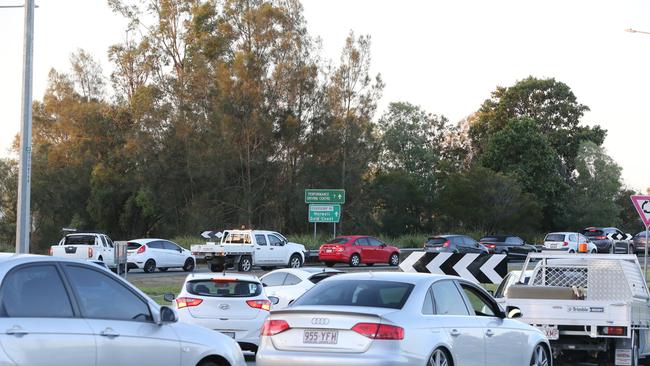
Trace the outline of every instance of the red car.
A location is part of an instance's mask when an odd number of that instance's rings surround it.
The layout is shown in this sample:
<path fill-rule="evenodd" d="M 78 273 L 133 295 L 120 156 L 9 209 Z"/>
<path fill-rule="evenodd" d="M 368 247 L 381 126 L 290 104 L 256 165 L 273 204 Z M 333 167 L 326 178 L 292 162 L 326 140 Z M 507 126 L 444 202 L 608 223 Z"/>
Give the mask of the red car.
<path fill-rule="evenodd" d="M 370 266 L 376 263 L 386 263 L 392 266 L 398 266 L 400 249 L 382 242 L 376 238 L 369 236 L 363 236 L 355 235 L 353 236 L 343 236 L 335 238 L 320 246 L 319 255 L 319 260 L 325 263 L 326 267 L 332 267 L 336 263 L 349 263 L 350 266 L 355 267 L 363 263 Z"/>

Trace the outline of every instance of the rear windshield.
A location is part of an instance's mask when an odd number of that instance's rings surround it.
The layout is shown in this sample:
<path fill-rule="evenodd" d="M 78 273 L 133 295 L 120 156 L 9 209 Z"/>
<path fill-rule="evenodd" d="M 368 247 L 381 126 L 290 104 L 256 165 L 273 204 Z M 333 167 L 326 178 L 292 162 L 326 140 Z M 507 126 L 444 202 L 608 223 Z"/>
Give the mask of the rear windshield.
<path fill-rule="evenodd" d="M 449 240 L 445 238 L 428 238 L 427 242 L 426 243 L 427 246 L 441 246 L 446 242 Z"/>
<path fill-rule="evenodd" d="M 351 239 L 346 237 L 342 237 L 340 238 L 335 238 L 327 242 L 326 244 L 344 244 L 348 242 Z"/>
<path fill-rule="evenodd" d="M 361 280 L 335 280 L 324 282 L 316 286 L 294 302 L 293 306 L 308 305 L 343 306 L 352 306 L 375 307 L 397 309 L 402 309 L 415 285 L 406 283 L 387 281 Z"/>
<path fill-rule="evenodd" d="M 323 280 L 332 276 L 340 274 L 342 272 L 322 272 L 324 273 L 319 273 L 312 276 L 308 279 L 313 283 L 316 284 Z"/>
<path fill-rule="evenodd" d="M 550 234 L 546 236 L 545 241 L 563 242 L 565 239 L 565 235 L 563 234 Z"/>
<path fill-rule="evenodd" d="M 186 289 L 190 294 L 203 296 L 220 297 L 252 297 L 260 295 L 262 291 L 262 285 L 259 283 L 245 281 L 218 279 L 210 279 L 189 281 L 186 285 Z"/>
<path fill-rule="evenodd" d="M 588 237 L 591 237 L 604 236 L 604 234 L 603 230 L 595 229 L 586 229 L 582 231 L 582 234 Z"/>
<path fill-rule="evenodd" d="M 480 239 L 479 242 L 490 242 L 494 243 L 505 242 L 507 237 L 503 236 L 488 236 Z"/>
<path fill-rule="evenodd" d="M 64 243 L 64 245 L 89 245 L 94 246 L 95 244 L 95 236 L 93 235 L 75 235 L 73 236 L 66 236 Z"/>
<path fill-rule="evenodd" d="M 137 249 L 142 246 L 140 245 L 142 244 L 132 242 L 128 242 L 127 245 L 127 250 L 132 250 Z"/>

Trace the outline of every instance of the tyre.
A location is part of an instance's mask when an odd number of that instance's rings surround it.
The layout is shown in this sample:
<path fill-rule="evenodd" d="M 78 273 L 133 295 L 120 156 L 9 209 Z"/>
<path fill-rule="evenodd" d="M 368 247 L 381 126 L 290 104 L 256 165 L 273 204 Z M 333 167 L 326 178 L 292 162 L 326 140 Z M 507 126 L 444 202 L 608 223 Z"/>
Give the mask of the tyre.
<path fill-rule="evenodd" d="M 567 252 L 570 253 L 574 253 L 576 252 L 572 249 L 571 249 Z"/>
<path fill-rule="evenodd" d="M 453 362 L 444 349 L 439 348 L 434 350 L 429 359 L 426 366 L 453 366 Z"/>
<path fill-rule="evenodd" d="M 590 253 L 593 254 L 597 254 L 597 250 L 593 249 L 592 250 Z"/>
<path fill-rule="evenodd" d="M 550 365 L 550 358 L 547 349 L 542 344 L 538 344 L 535 348 L 532 355 L 531 359 L 530 366 L 546 366 Z"/>
<path fill-rule="evenodd" d="M 251 271 L 252 267 L 252 262 L 251 257 L 247 256 L 243 256 L 240 260 L 238 266 L 238 270 L 241 272 L 247 272 Z"/>
<path fill-rule="evenodd" d="M 161 267 L 157 269 L 161 272 L 165 272 L 169 269 L 166 267 Z"/>
<path fill-rule="evenodd" d="M 357 267 L 360 265 L 361 261 L 361 257 L 357 254 L 353 254 L 350 258 L 350 259 L 349 263 L 351 267 Z"/>
<path fill-rule="evenodd" d="M 144 266 L 143 268 L 144 272 L 149 273 L 153 273 L 156 269 L 156 262 L 152 259 L 150 259 L 146 261 Z"/>
<path fill-rule="evenodd" d="M 195 261 L 191 258 L 187 258 L 185 262 L 183 268 L 182 266 L 183 271 L 187 272 L 191 272 L 194 271 L 195 267 Z"/>
<path fill-rule="evenodd" d="M 330 268 L 334 266 L 335 264 L 335 262 L 325 262 L 325 266 Z"/>
<path fill-rule="evenodd" d="M 224 264 L 220 263 L 211 263 L 210 266 L 210 271 L 213 272 L 223 272 L 225 267 Z"/>
<path fill-rule="evenodd" d="M 300 255 L 298 254 L 294 254 L 290 257 L 288 267 L 291 268 L 300 268 L 302 265 L 302 259 Z"/>
<path fill-rule="evenodd" d="M 394 253 L 390 256 L 389 261 L 389 265 L 391 266 L 395 266 L 399 265 L 400 257 L 399 259 L 399 255 L 400 254 Z"/>

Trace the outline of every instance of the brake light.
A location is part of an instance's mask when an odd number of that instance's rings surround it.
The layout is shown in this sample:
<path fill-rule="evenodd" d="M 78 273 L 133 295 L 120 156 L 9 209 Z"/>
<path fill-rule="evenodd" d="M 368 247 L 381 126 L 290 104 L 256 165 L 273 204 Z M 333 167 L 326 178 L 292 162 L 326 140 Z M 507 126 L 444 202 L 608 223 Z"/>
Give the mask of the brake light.
<path fill-rule="evenodd" d="M 146 247 L 145 245 L 141 245 L 138 249 L 136 253 L 139 254 L 144 253 L 146 251 Z"/>
<path fill-rule="evenodd" d="M 271 306 L 271 302 L 268 300 L 249 300 L 245 302 L 252 308 L 260 309 L 268 311 L 270 311 Z"/>
<path fill-rule="evenodd" d="M 605 240 L 606 238 L 606 236 L 598 236 L 594 238 L 597 240 Z"/>
<path fill-rule="evenodd" d="M 602 327 L 601 330 L 602 334 L 607 335 L 618 336 L 622 336 L 626 334 L 626 328 L 624 327 Z"/>
<path fill-rule="evenodd" d="M 339 252 L 339 253 L 344 251 L 344 247 L 340 246 L 337 246 L 333 249 L 337 252 Z"/>
<path fill-rule="evenodd" d="M 271 320 L 267 319 L 264 323 L 262 329 L 261 336 L 273 336 L 283 332 L 290 329 L 289 325 L 286 321 L 282 320 Z"/>
<path fill-rule="evenodd" d="M 350 329 L 360 334 L 371 339 L 380 340 L 402 340 L 404 337 L 404 329 L 400 327 L 391 325 L 374 323 L 359 323 Z"/>
<path fill-rule="evenodd" d="M 185 308 L 188 307 L 194 307 L 200 305 L 203 301 L 204 300 L 200 299 L 185 297 L 181 297 L 176 299 L 177 307 L 179 309 Z"/>
<path fill-rule="evenodd" d="M 565 245 L 565 247 L 569 245 L 569 243 L 568 242 L 564 242 L 563 245 L 564 247 Z"/>
<path fill-rule="evenodd" d="M 92 248 L 88 248 L 88 258 L 92 258 L 93 256 L 93 250 Z"/>
<path fill-rule="evenodd" d="M 486 247 L 490 249 L 494 249 L 496 248 L 496 244 L 485 244 Z"/>
<path fill-rule="evenodd" d="M 450 241 L 448 240 L 443 243 L 443 247 L 447 248 L 450 247 Z"/>
<path fill-rule="evenodd" d="M 214 278 L 210 281 L 217 283 L 232 283 L 237 282 L 237 280 L 232 278 Z"/>

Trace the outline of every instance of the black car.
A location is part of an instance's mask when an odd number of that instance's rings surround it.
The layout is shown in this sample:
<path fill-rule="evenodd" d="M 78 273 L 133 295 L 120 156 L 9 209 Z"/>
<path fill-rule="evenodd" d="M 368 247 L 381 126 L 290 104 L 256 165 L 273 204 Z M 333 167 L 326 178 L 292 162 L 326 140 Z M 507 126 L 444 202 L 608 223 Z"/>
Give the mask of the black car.
<path fill-rule="evenodd" d="M 425 243 L 424 246 L 425 251 L 430 252 L 466 253 L 478 253 L 487 254 L 488 252 L 487 248 L 472 238 L 466 235 L 441 235 L 437 236 L 429 237 Z"/>
<path fill-rule="evenodd" d="M 635 248 L 636 253 L 640 253 L 643 254 L 645 253 L 646 237 L 646 231 L 642 231 L 638 233 L 633 237 L 634 250 Z M 650 235 L 650 232 L 648 232 L 648 235 Z M 649 249 L 650 251 L 650 246 Z"/>
<path fill-rule="evenodd" d="M 525 258 L 529 253 L 538 251 L 538 249 L 533 245 L 525 243 L 525 241 L 518 236 L 508 235 L 496 235 L 492 236 L 486 236 L 480 239 L 479 243 L 483 244 L 488 250 L 490 254 L 505 254 L 510 257 Z"/>
<path fill-rule="evenodd" d="M 599 253 L 633 253 L 634 249 L 631 241 L 627 240 L 613 240 L 608 237 L 609 234 L 619 234 L 622 238 L 627 235 L 620 230 L 613 227 L 588 227 L 581 231 L 582 234 L 590 239 L 596 246 Z"/>

